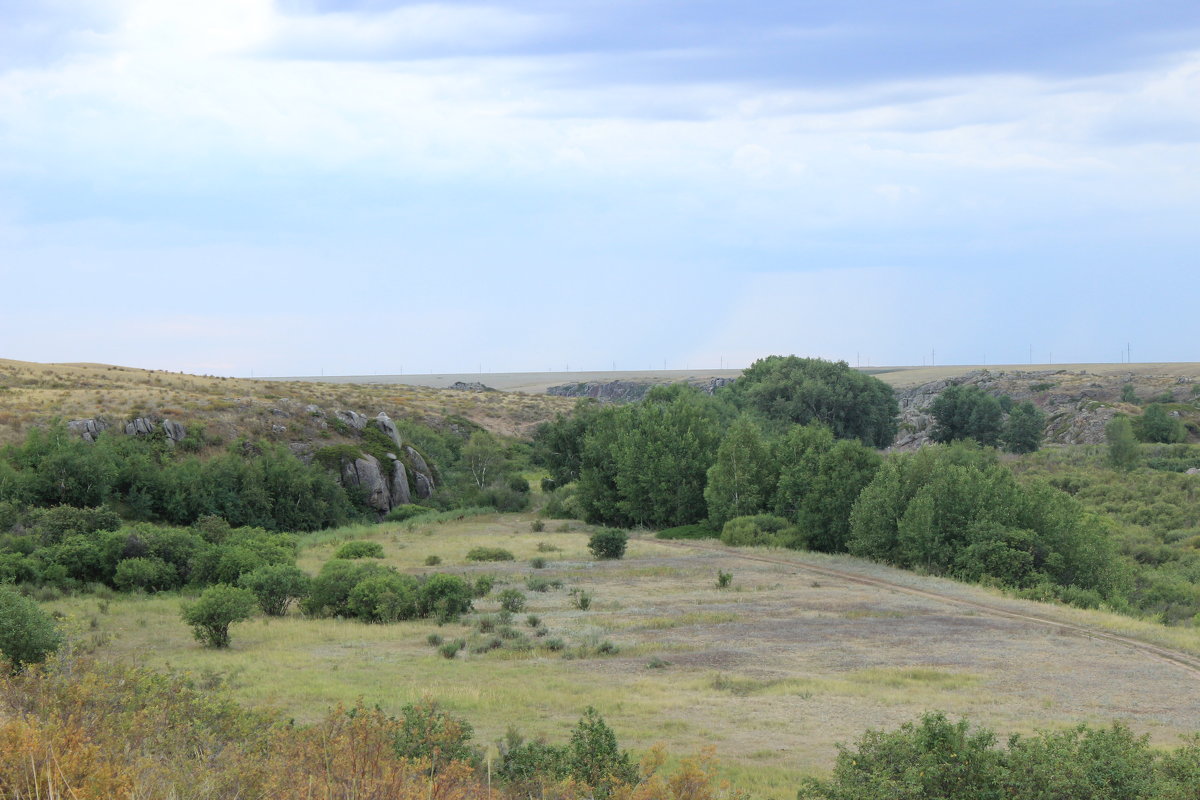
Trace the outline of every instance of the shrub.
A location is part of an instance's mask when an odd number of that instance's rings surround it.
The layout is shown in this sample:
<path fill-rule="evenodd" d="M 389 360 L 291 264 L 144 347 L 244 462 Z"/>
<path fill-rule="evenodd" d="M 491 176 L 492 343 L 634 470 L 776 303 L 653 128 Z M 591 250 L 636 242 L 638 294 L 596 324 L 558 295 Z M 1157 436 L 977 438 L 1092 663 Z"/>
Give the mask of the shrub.
<path fill-rule="evenodd" d="M 507 487 L 510 491 L 522 494 L 529 494 L 532 489 L 527 479 L 519 475 L 511 475 L 507 481 Z"/>
<path fill-rule="evenodd" d="M 32 600 L 21 595 L 10 587 L 0 586 L 0 655 L 16 670 L 22 669 L 25 665 L 42 661 L 60 646 L 62 639 L 53 619 Z"/>
<path fill-rule="evenodd" d="M 629 754 L 619 749 L 615 735 L 594 708 L 589 706 L 573 732 L 567 749 L 570 776 L 580 783 L 593 788 L 595 798 L 607 798 L 618 785 L 634 785 L 637 781 L 637 769 L 631 764 Z"/>
<path fill-rule="evenodd" d="M 625 555 L 628 539 L 628 534 L 622 530 L 610 528 L 604 528 L 593 533 L 589 540 L 588 548 L 594 557 L 601 559 L 620 559 Z"/>
<path fill-rule="evenodd" d="M 538 553 L 547 552 L 561 552 L 561 548 L 555 545 L 545 542 L 538 542 L 536 549 Z"/>
<path fill-rule="evenodd" d="M 536 569 L 541 569 L 545 568 L 547 564 L 547 560 L 543 557 L 538 556 L 530 560 L 530 564 L 531 568 Z"/>
<path fill-rule="evenodd" d="M 526 622 L 529 627 L 537 629 L 541 624 L 540 618 L 537 615 L 531 614 L 526 617 Z"/>
<path fill-rule="evenodd" d="M 574 589 L 570 591 L 571 602 L 574 607 L 580 610 L 588 610 L 591 604 L 592 598 L 591 594 L 581 589 Z"/>
<path fill-rule="evenodd" d="M 439 648 L 439 652 L 441 656 L 447 659 L 451 659 L 455 658 L 458 652 L 465 648 L 466 644 L 464 639 L 458 639 L 442 644 Z"/>
<path fill-rule="evenodd" d="M 496 547 L 487 547 L 481 546 L 473 548 L 467 553 L 466 558 L 469 561 L 481 562 L 490 561 L 511 561 L 515 560 L 514 555 L 509 551 L 505 549 Z"/>
<path fill-rule="evenodd" d="M 732 578 L 732 573 L 730 572 L 718 570 L 716 586 L 720 589 L 728 588 L 731 584 Z"/>
<path fill-rule="evenodd" d="M 733 546 L 760 546 L 765 545 L 794 546 L 801 537 L 799 530 L 790 526 L 787 520 L 773 515 L 763 514 L 733 518 L 723 526 L 720 538 L 723 543 Z"/>
<path fill-rule="evenodd" d="M 531 532 L 542 532 L 545 528 L 545 524 L 543 520 L 539 519 L 531 520 L 530 526 Z"/>
<path fill-rule="evenodd" d="M 656 533 L 656 538 L 669 540 L 690 539 L 706 539 L 719 537 L 720 532 L 710 526 L 703 523 L 694 524 L 674 527 L 661 530 Z"/>
<path fill-rule="evenodd" d="M 114 587 L 126 591 L 136 590 L 155 591 L 172 588 L 178 584 L 178 575 L 174 567 L 158 558 L 139 558 L 124 559 L 118 563 L 112 579 Z"/>
<path fill-rule="evenodd" d="M 415 618 L 418 614 L 418 585 L 414 577 L 394 572 L 390 572 L 367 577 L 355 585 L 348 598 L 347 605 L 351 614 L 367 622 L 388 623 Z"/>
<path fill-rule="evenodd" d="M 420 584 L 417 596 L 419 616 L 434 616 L 443 621 L 454 619 L 472 610 L 472 602 L 473 592 L 471 586 L 461 577 L 439 573 L 429 576 Z"/>
<path fill-rule="evenodd" d="M 435 513 L 434 509 L 416 504 L 402 504 L 394 507 L 386 515 L 385 520 L 391 522 L 401 522 L 426 514 Z"/>
<path fill-rule="evenodd" d="M 301 604 L 304 613 L 315 616 L 346 616 L 350 614 L 348 600 L 351 592 L 360 581 L 370 576 L 388 572 L 388 568 L 372 563 L 357 563 L 353 561 L 334 559 L 325 563 L 317 577 L 312 580 L 308 595 Z"/>
<path fill-rule="evenodd" d="M 545 641 L 543 645 L 544 648 L 552 652 L 559 652 L 565 649 L 565 644 L 563 640 L 559 638 L 552 638 Z"/>
<path fill-rule="evenodd" d="M 435 772 L 453 760 L 478 764 L 480 754 L 468 745 L 474 733 L 471 725 L 464 719 L 450 715 L 433 700 L 425 700 L 421 702 L 404 706 L 401 711 L 400 728 L 395 739 L 395 754 L 401 758 L 414 759 L 429 759 L 431 772 Z"/>
<path fill-rule="evenodd" d="M 229 629 L 230 624 L 248 619 L 252 616 L 256 601 L 254 594 L 248 590 L 219 583 L 206 589 L 196 603 L 184 606 L 182 613 L 183 620 L 192 627 L 195 638 L 207 647 L 220 648 L 228 647 L 230 642 Z"/>
<path fill-rule="evenodd" d="M 552 580 L 539 576 L 531 576 L 526 579 L 526 585 L 529 590 L 537 592 L 546 592 L 553 588 L 562 588 L 562 580 Z"/>
<path fill-rule="evenodd" d="M 480 575 L 475 579 L 472 589 L 473 596 L 477 598 L 482 598 L 490 594 L 496 582 L 495 576 L 491 575 Z"/>
<path fill-rule="evenodd" d="M 518 613 L 524 609 L 526 601 L 525 595 L 517 589 L 507 589 L 500 592 L 498 598 L 503 609 L 512 613 Z"/>
<path fill-rule="evenodd" d="M 442 645 L 444 640 L 440 634 L 436 633 L 430 633 L 426 638 L 426 642 L 428 645 L 436 647 Z"/>
<path fill-rule="evenodd" d="M 440 556 L 436 555 L 430 555 L 425 558 L 424 563 L 427 566 L 436 566 L 441 564 L 442 560 Z"/>
<path fill-rule="evenodd" d="M 383 547 L 379 542 L 358 541 L 348 541 L 340 546 L 333 556 L 338 559 L 350 559 L 371 558 L 382 559 L 384 555 Z"/>
<path fill-rule="evenodd" d="M 303 600 L 308 594 L 311 584 L 309 576 L 293 565 L 281 564 L 265 566 L 243 576 L 238 583 L 243 587 L 250 590 L 255 596 L 262 611 L 269 616 L 284 616 L 291 602 Z"/>

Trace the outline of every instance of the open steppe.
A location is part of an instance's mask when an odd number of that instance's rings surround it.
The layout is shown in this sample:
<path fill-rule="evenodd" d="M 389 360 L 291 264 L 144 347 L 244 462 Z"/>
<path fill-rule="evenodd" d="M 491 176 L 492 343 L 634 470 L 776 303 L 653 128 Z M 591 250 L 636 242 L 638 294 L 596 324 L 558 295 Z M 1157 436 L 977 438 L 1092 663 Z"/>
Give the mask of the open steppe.
<path fill-rule="evenodd" d="M 386 562 L 411 573 L 438 570 L 499 578 L 492 596 L 476 602 L 478 613 L 496 613 L 495 592 L 511 587 L 525 591 L 529 605 L 512 623 L 529 632 L 524 616 L 535 613 L 550 632 L 540 642 L 561 638 L 566 649 L 500 650 L 445 659 L 425 642 L 428 635 L 471 638 L 474 617 L 441 626 L 426 621 L 374 626 L 349 620 L 258 619 L 234 627 L 230 651 L 202 650 L 179 619 L 180 597 L 172 595 L 68 598 L 51 604 L 103 653 L 135 663 L 188 669 L 217 681 L 223 675 L 239 698 L 301 720 L 315 719 L 333 704 L 362 698 L 391 712 L 420 697 L 435 697 L 476 726 L 476 742 L 491 745 L 513 724 L 526 734 L 562 741 L 587 704 L 601 711 L 625 746 L 639 752 L 662 740 L 678 755 L 714 745 L 727 775 L 758 797 L 793 798 L 799 776 L 826 772 L 835 756 L 834 742 L 852 742 L 866 727 L 891 728 L 936 708 L 1006 733 L 1121 720 L 1165 747 L 1200 726 L 1200 671 L 1088 632 L 1117 633 L 1161 645 L 1200 665 L 1200 632 L 1193 628 L 1170 629 L 1117 616 L 1015 600 L 986 589 L 907 573 L 845 557 L 766 549 L 730 550 L 712 542 L 674 543 L 636 535 L 623 561 L 596 561 L 587 554 L 586 525 L 549 521 L 545 531 L 533 532 L 530 514 L 505 514 L 434 524 L 387 525 L 311 534 L 298 562 L 313 573 L 346 538 L 369 538 L 384 544 Z M 470 547 L 507 547 L 517 560 L 479 565 L 465 561 Z M 533 576 L 562 582 L 561 588 L 529 592 L 524 581 Z M 572 607 L 570 589 L 583 589 L 595 598 L 587 611 Z M 719 569 L 734 574 L 730 589 L 715 588 Z M 617 652 L 602 656 L 596 649 L 610 641 Z M 540 555 L 549 563 L 537 570 L 529 562 Z M 439 567 L 423 566 L 430 555 L 442 558 Z"/>

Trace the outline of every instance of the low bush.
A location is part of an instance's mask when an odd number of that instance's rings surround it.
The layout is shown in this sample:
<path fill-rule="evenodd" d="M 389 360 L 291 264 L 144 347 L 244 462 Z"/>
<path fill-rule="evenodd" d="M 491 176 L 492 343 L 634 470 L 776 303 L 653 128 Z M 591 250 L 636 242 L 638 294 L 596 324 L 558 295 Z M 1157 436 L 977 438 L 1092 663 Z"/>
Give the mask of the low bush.
<path fill-rule="evenodd" d="M 262 611 L 269 616 L 284 616 L 291 603 L 302 601 L 308 594 L 311 584 L 310 577 L 297 567 L 287 564 L 263 566 L 253 572 L 243 575 L 239 582 L 242 587 L 250 590 L 255 596 Z"/>
<path fill-rule="evenodd" d="M 256 603 L 255 595 L 248 590 L 228 585 L 220 584 L 208 587 L 196 603 L 184 605 L 181 615 L 184 621 L 192 627 L 195 638 L 206 647 L 219 648 L 228 647 L 230 643 L 229 626 L 233 623 L 249 619 L 253 614 Z"/>
<path fill-rule="evenodd" d="M 656 538 L 668 540 L 681 540 L 714 539 L 720 537 L 720 531 L 706 524 L 701 523 L 674 527 L 661 530 L 656 533 Z"/>
<path fill-rule="evenodd" d="M 12 588 L 0 585 L 0 657 L 16 670 L 22 669 L 25 665 L 40 662 L 60 647 L 62 638 L 53 619 L 32 600 L 21 595 Z"/>
<path fill-rule="evenodd" d="M 623 557 L 626 551 L 628 539 L 628 534 L 623 530 L 611 528 L 604 528 L 593 533 L 589 539 L 588 549 L 597 559 L 619 559 Z"/>
<path fill-rule="evenodd" d="M 387 572 L 366 578 L 355 585 L 347 600 L 348 611 L 354 616 L 368 622 L 391 623 L 415 618 L 420 615 L 417 580 L 411 576 L 393 572 Z"/>
<path fill-rule="evenodd" d="M 503 609 L 512 613 L 518 613 L 524 609 L 526 602 L 526 598 L 524 594 L 516 589 L 505 589 L 498 596 L 500 604 Z"/>
<path fill-rule="evenodd" d="M 724 524 L 719 538 L 725 544 L 733 546 L 762 546 L 767 545 L 791 547 L 795 545 L 801 533 L 789 524 L 786 519 L 772 515 L 763 514 L 733 518 Z"/>
<path fill-rule="evenodd" d="M 342 559 L 354 559 L 369 558 L 382 559 L 385 554 L 381 543 L 357 540 L 347 542 L 341 545 L 335 553 L 333 558 Z"/>
<path fill-rule="evenodd" d="M 436 513 L 434 509 L 424 506 L 412 504 L 402 504 L 394 507 L 387 513 L 385 520 L 389 522 L 403 522 L 413 518 L 428 514 Z"/>
<path fill-rule="evenodd" d="M 503 548 L 482 546 L 473 548 L 467 553 L 466 557 L 467 561 L 482 562 L 509 561 L 515 560 L 514 556 L 510 551 Z"/>

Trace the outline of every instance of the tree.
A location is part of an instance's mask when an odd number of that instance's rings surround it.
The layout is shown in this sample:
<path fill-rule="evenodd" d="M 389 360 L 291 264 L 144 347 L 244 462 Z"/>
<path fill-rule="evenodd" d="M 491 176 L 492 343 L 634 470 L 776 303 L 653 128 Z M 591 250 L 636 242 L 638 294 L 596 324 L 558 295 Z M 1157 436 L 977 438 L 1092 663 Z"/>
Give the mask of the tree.
<path fill-rule="evenodd" d="M 751 411 L 776 427 L 819 422 L 829 427 L 837 438 L 856 438 L 868 445 L 880 448 L 890 446 L 897 432 L 898 403 L 891 387 L 879 380 L 850 368 L 847 363 L 792 356 L 769 356 L 754 363 L 723 391 L 740 409 Z"/>
<path fill-rule="evenodd" d="M 467 469 L 477 488 L 482 489 L 486 488 L 502 474 L 507 460 L 502 446 L 495 436 L 485 431 L 474 431 L 461 451 L 461 462 Z"/>
<path fill-rule="evenodd" d="M 594 533 L 590 537 L 588 547 L 593 556 L 599 559 L 621 559 L 626 551 L 628 536 L 625 531 L 611 528 L 605 528 Z"/>
<path fill-rule="evenodd" d="M 1140 457 L 1132 425 L 1127 416 L 1117 414 L 1106 426 L 1105 430 L 1108 447 L 1108 457 L 1111 464 L 1118 469 L 1129 470 L 1136 466 Z"/>
<path fill-rule="evenodd" d="M 570 775 L 578 782 L 593 789 L 596 798 L 607 798 L 618 785 L 633 785 L 637 779 L 637 769 L 631 764 L 628 752 L 619 749 L 615 735 L 596 710 L 589 705 L 573 732 L 568 747 L 568 760 Z"/>
<path fill-rule="evenodd" d="M 772 507 L 774 491 L 778 478 L 776 466 L 757 426 L 747 419 L 739 418 L 724 436 L 716 455 L 716 461 L 707 473 L 707 485 L 704 491 L 710 521 L 718 528 L 734 517 L 757 514 Z"/>
<path fill-rule="evenodd" d="M 252 616 L 256 603 L 255 595 L 251 591 L 225 584 L 217 584 L 206 589 L 196 603 L 184 606 L 182 613 L 183 620 L 192 627 L 195 638 L 207 647 L 220 648 L 228 647 L 230 642 L 229 627 L 232 623 L 246 620 Z"/>
<path fill-rule="evenodd" d="M 61 645 L 62 638 L 53 619 L 38 606 L 36 602 L 5 586 L 0 586 L 0 655 L 16 670 L 21 670 L 25 665 L 41 662 Z"/>
<path fill-rule="evenodd" d="M 1003 413 L 999 401 L 976 386 L 953 385 L 939 394 L 930 407 L 930 412 L 935 418 L 935 425 L 931 433 L 932 440 L 941 444 L 970 438 L 986 446 L 997 445 L 1001 434 Z"/>
<path fill-rule="evenodd" d="M 1160 443 L 1178 443 L 1186 441 L 1187 436 L 1186 429 L 1181 419 L 1169 415 L 1163 405 L 1155 403 L 1148 406 L 1142 416 L 1133 423 L 1136 436 L 1140 441 Z"/>
<path fill-rule="evenodd" d="M 253 592 L 262 611 L 269 616 L 284 616 L 291 602 L 303 600 L 308 594 L 311 583 L 309 576 L 297 567 L 288 564 L 265 565 L 247 574 L 241 576 L 239 582 L 241 586 Z"/>
<path fill-rule="evenodd" d="M 1027 401 L 1013 407 L 1003 427 L 1001 438 L 1007 451 L 1020 454 L 1033 452 L 1039 449 L 1043 439 L 1046 420 L 1045 415 L 1031 402 Z"/>

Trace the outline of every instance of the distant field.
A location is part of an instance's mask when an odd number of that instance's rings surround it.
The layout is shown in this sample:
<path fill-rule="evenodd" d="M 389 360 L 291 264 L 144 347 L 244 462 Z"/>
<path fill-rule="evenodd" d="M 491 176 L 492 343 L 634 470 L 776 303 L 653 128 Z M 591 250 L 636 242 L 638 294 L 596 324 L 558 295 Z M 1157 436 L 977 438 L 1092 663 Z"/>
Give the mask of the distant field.
<path fill-rule="evenodd" d="M 700 381 L 715 377 L 734 378 L 741 375 L 742 369 L 713 369 L 709 370 L 673 370 L 501 373 L 378 375 L 269 378 L 262 380 L 321 383 L 392 384 L 438 388 L 447 388 L 458 382 L 477 382 L 498 390 L 527 393 L 544 393 L 548 387 L 569 383 L 623 381 L 665 383 L 693 380 Z M 919 366 L 873 367 L 861 369 L 898 388 L 903 388 L 985 369 L 993 371 L 1034 372 L 1064 370 L 1073 372 L 1084 371 L 1099 375 L 1137 374 L 1200 378 L 1200 362 L 1161 362 L 1157 363 L 1105 363 Z"/>
<path fill-rule="evenodd" d="M 331 556 L 340 539 L 363 537 L 383 542 L 388 564 L 419 573 L 429 555 L 442 558 L 441 570 L 499 576 L 497 588 L 523 588 L 530 604 L 513 622 L 526 631 L 525 614 L 535 613 L 574 658 L 540 648 L 524 654 L 502 650 L 445 661 L 425 640 L 433 632 L 450 639 L 472 635 L 467 625 L 421 622 L 373 626 L 346 620 L 259 619 L 234 627 L 231 651 L 199 649 L 178 617 L 178 596 L 122 596 L 105 604 L 92 597 L 49 603 L 112 658 L 227 675 L 240 699 L 312 720 L 334 703 L 362 699 L 392 712 L 423 696 L 438 698 L 475 725 L 477 743 L 491 745 L 514 723 L 523 733 L 562 742 L 586 705 L 595 705 L 614 728 L 623 745 L 639 752 L 662 740 L 676 755 L 715 745 L 727 774 L 756 797 L 793 798 L 799 776 L 827 772 L 835 755 L 834 742 L 851 742 L 869 727 L 891 728 L 934 708 L 969 717 L 1002 733 L 1121 719 L 1162 745 L 1175 745 L 1179 735 L 1200 727 L 1200 681 L 1195 673 L 1119 645 L 955 604 L 955 598 L 1136 635 L 1200 654 L 1200 630 L 1168 629 L 1126 618 L 1007 599 L 987 590 L 905 573 L 852 559 L 778 550 L 710 552 L 684 549 L 644 536 L 633 540 L 624 561 L 596 563 L 586 552 L 586 532 L 580 524 L 548 521 L 546 531 L 533 533 L 529 514 L 507 514 L 407 529 L 390 524 L 312 535 L 299 563 L 312 572 Z M 465 562 L 468 549 L 480 545 L 508 548 L 517 560 L 480 566 Z M 893 582 L 888 589 L 813 573 L 806 566 L 831 567 Z M 530 575 L 564 582 L 543 594 L 524 589 Z M 592 609 L 579 611 L 568 600 L 573 587 L 593 594 Z M 715 588 L 717 570 L 733 572 L 732 589 Z M 902 586 L 940 593 L 945 599 L 908 595 Z M 766 563 L 741 557 L 758 551 L 784 563 Z M 594 648 L 608 640 L 618 651 L 598 656 Z M 498 602 L 486 598 L 477 609 L 494 614 Z M 534 570 L 528 562 L 541 555 L 549 564 Z"/>

